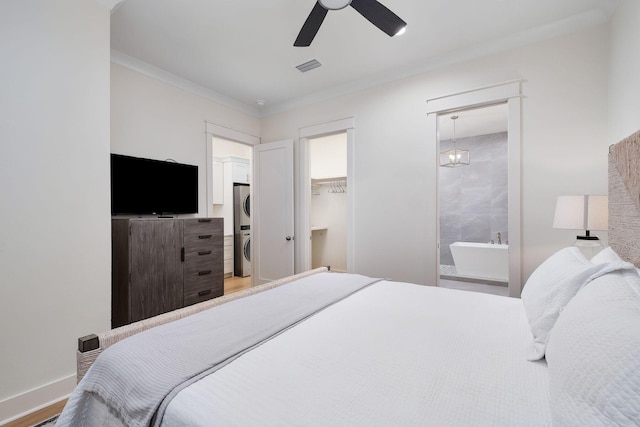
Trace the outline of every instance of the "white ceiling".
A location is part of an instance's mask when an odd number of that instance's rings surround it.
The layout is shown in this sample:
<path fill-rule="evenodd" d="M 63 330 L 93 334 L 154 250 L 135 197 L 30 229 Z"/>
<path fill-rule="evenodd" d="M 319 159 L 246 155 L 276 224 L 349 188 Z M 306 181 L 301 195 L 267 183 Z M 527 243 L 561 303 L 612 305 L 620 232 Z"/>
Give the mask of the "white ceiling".
<path fill-rule="evenodd" d="M 314 0 L 125 0 L 113 9 L 111 23 L 112 60 L 161 78 L 257 116 L 266 115 L 366 87 L 419 73 L 445 64 L 480 56 L 607 22 L 619 0 L 384 0 L 380 1 L 408 23 L 405 35 L 391 38 L 375 27 L 350 7 L 329 12 L 313 43 L 308 48 L 294 47 L 293 43 L 304 21 L 314 5 Z M 302 74 L 294 66 L 315 58 L 322 63 L 322 67 Z M 256 100 L 265 100 L 265 106 L 258 107 Z"/>

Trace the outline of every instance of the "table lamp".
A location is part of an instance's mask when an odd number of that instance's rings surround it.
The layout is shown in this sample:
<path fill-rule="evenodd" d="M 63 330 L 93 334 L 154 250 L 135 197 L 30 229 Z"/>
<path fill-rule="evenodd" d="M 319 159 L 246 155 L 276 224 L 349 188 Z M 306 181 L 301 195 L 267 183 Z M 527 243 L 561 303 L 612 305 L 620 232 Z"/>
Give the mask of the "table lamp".
<path fill-rule="evenodd" d="M 553 224 L 553 228 L 562 229 L 566 229 L 585 230 L 585 235 L 578 235 L 574 244 L 581 250 L 585 257 L 590 258 L 604 248 L 597 236 L 590 236 L 590 230 L 608 230 L 608 196 L 600 195 L 569 195 L 567 196 L 558 196 L 557 201 Z"/>

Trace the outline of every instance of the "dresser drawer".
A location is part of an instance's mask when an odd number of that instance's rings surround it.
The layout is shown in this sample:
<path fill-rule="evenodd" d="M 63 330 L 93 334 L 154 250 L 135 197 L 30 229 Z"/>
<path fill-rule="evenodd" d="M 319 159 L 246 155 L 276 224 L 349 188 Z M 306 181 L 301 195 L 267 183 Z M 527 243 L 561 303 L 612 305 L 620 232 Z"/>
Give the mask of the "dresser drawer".
<path fill-rule="evenodd" d="M 187 253 L 195 251 L 206 250 L 213 250 L 214 247 L 219 247 L 219 250 L 222 251 L 222 240 L 223 220 L 219 218 L 205 218 L 197 219 L 184 219 L 184 246 Z"/>
<path fill-rule="evenodd" d="M 218 297 L 223 295 L 224 289 L 222 271 L 204 270 L 185 277 L 184 288 L 184 306 L 190 305 L 213 298 Z"/>
<path fill-rule="evenodd" d="M 222 237 L 223 229 L 223 218 L 194 218 L 192 219 L 187 219 L 183 220 L 184 228 L 184 237 L 195 236 L 211 234 Z"/>
<path fill-rule="evenodd" d="M 216 251 L 221 257 L 223 250 L 222 241 L 219 237 L 212 233 L 204 233 L 200 234 L 188 236 L 184 235 L 184 247 L 186 253 L 197 252 L 205 250 L 209 250 Z"/>
<path fill-rule="evenodd" d="M 183 270 L 184 272 L 184 277 L 188 277 L 191 274 L 197 273 L 206 270 L 211 270 L 220 269 L 220 265 L 215 265 L 222 263 L 219 253 L 214 250 L 202 250 L 198 251 L 186 252 Z"/>

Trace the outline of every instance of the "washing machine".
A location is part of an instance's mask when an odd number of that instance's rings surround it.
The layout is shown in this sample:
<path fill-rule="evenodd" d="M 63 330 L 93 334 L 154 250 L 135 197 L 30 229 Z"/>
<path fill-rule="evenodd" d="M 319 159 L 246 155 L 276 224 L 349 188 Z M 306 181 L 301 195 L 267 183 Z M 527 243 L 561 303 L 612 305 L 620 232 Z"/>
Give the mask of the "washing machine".
<path fill-rule="evenodd" d="M 250 189 L 249 185 L 241 184 L 234 184 L 234 227 L 235 231 L 234 248 L 234 275 L 240 277 L 246 277 L 251 275 L 250 240 L 251 236 L 250 227 Z"/>
<path fill-rule="evenodd" d="M 235 244 L 235 252 L 234 261 L 235 265 L 234 271 L 234 275 L 240 277 L 246 277 L 251 275 L 251 239 L 250 226 L 246 225 L 239 233 L 236 233 Z"/>

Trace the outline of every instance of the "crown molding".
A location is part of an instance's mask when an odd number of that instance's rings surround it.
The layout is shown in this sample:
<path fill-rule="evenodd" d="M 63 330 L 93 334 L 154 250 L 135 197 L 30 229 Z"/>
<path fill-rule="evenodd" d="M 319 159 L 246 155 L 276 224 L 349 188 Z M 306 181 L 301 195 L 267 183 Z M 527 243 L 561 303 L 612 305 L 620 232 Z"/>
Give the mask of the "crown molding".
<path fill-rule="evenodd" d="M 111 62 L 143 74 L 183 90 L 202 97 L 211 101 L 240 111 L 254 117 L 262 117 L 257 107 L 249 106 L 237 100 L 200 85 L 181 77 L 129 56 L 112 48 L 111 53 Z"/>
<path fill-rule="evenodd" d="M 115 7 L 120 3 L 124 1 L 125 0 L 95 0 L 96 2 L 101 4 L 105 6 L 110 10 L 114 10 Z"/>

